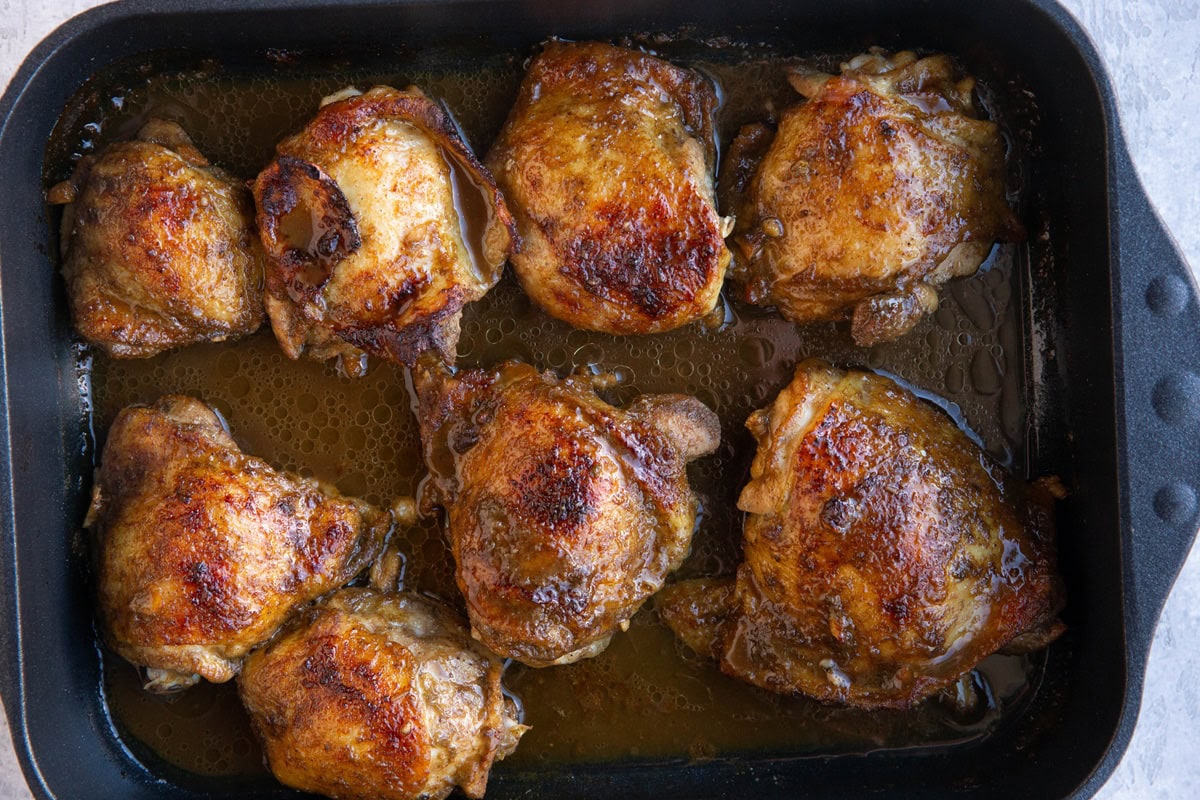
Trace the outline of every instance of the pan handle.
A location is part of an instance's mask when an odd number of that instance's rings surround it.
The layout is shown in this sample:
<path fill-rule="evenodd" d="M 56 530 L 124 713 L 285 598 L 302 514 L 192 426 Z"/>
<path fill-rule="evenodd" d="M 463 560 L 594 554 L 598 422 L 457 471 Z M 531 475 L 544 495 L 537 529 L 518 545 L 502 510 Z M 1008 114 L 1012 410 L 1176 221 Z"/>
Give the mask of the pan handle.
<path fill-rule="evenodd" d="M 1122 507 L 1125 559 L 1127 620 L 1130 651 L 1145 660 L 1159 615 L 1194 540 L 1200 515 L 1200 299 L 1193 274 L 1145 194 L 1123 140 L 1118 134 L 1109 186 L 1116 186 L 1112 212 L 1119 265 L 1115 271 L 1115 334 L 1120 359 L 1115 368 L 1120 399 L 1118 413 L 1124 472 Z"/>

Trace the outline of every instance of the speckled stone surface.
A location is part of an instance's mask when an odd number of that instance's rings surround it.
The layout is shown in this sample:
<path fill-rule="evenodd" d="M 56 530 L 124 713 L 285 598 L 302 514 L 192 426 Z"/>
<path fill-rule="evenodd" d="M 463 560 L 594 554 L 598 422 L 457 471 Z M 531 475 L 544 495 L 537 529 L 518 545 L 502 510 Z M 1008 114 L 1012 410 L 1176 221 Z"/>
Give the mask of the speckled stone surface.
<path fill-rule="evenodd" d="M 1094 39 L 1116 86 L 1123 124 L 1138 171 L 1151 198 L 1195 271 L 1200 275 L 1200 0 L 1061 0 Z M 1200 798 L 1200 596 L 1200 548 L 1195 548 L 1180 574 L 1157 629 L 1147 671 L 1142 713 L 1132 743 L 1121 765 L 1097 797 L 1109 800 Z M 27 52 L 59 23 L 98 2 L 89 0 L 0 0 L 0 84 L 5 84 Z M 27 800 L 30 796 L 12 751 L 6 726 L 0 714 L 0 799 Z"/>

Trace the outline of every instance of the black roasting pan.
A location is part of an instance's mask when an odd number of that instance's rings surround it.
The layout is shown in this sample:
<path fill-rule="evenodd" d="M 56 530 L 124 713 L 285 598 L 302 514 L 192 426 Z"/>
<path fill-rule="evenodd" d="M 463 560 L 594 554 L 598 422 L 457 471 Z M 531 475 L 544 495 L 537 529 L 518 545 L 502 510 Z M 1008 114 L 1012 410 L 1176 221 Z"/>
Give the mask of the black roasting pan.
<path fill-rule="evenodd" d="M 595 0 L 577 5 L 541 0 L 337 4 L 310 0 L 247 0 L 202 4 L 181 0 L 133 0 L 92 10 L 58 28 L 26 58 L 0 103 L 0 286 L 0 478 L 0 686 L 20 763 L 36 797 L 44 798 L 227 798 L 295 796 L 272 782 L 241 783 L 142 764 L 119 737 L 101 696 L 91 590 L 78 530 L 90 486 L 93 446 L 80 369 L 54 255 L 54 218 L 46 212 L 42 169 L 47 141 L 69 98 L 94 72 L 122 58 L 167 49 L 228 61 L 272 51 L 339 53 L 342 58 L 438 42 L 473 43 L 525 52 L 548 35 L 609 39 L 636 32 L 682 30 L 693 36 L 783 42 L 799 51 L 848 52 L 873 45 L 951 51 L 974 72 L 1023 87 L 1039 108 L 1027 179 L 1042 220 L 1031 225 L 1021 280 L 1028 438 L 1027 474 L 1059 474 L 1071 492 L 1059 509 L 1060 560 L 1068 588 L 1067 635 L 1050 650 L 1042 684 L 1023 714 L 969 745 L 838 755 L 810 754 L 563 766 L 531 771 L 495 769 L 489 797 L 779 797 L 922 796 L 1087 797 L 1100 788 L 1127 746 L 1137 718 L 1148 651 L 1157 617 L 1195 535 L 1200 484 L 1200 307 L 1189 270 L 1149 204 L 1134 172 L 1118 119 L 1113 91 L 1091 42 L 1064 10 L 1047 0 L 962 3 L 955 0 L 877 0 L 774 2 L 767 0 Z"/>

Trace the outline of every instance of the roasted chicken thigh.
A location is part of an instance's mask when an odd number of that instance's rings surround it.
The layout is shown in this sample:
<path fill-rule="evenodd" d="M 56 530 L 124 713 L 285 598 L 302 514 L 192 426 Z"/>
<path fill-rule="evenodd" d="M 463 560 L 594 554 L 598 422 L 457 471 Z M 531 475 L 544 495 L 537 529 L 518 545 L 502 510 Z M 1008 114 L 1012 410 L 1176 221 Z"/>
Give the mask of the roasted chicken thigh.
<path fill-rule="evenodd" d="M 73 321 L 81 336 L 111 356 L 121 358 L 146 357 L 187 344 L 236 338 L 254 332 L 263 321 L 262 252 L 253 227 L 253 206 L 243 183 L 207 161 L 177 124 L 155 118 L 142 127 L 135 140 L 108 145 L 97 155 L 82 158 L 71 178 L 53 187 L 48 194 L 50 204 L 65 204 L 61 232 L 62 264 Z"/>
<path fill-rule="evenodd" d="M 392 515 L 313 481 L 275 470 L 261 460 L 241 452 L 216 413 L 201 401 L 185 396 L 167 396 L 151 406 L 131 406 L 120 412 L 109 431 L 86 522 L 97 544 L 99 610 L 106 639 L 117 653 L 149 670 L 147 689 L 166 690 L 192 685 L 201 678 L 221 683 L 234 677 L 246 652 L 271 636 L 295 608 L 352 579 L 380 553 L 393 523 Z"/>
<path fill-rule="evenodd" d="M 275 777 L 288 786 L 344 800 L 438 800 L 458 786 L 471 798 L 482 797 L 492 763 L 512 753 L 526 728 L 519 722 L 516 705 L 501 688 L 502 661 L 472 641 L 465 626 L 446 609 L 420 595 L 347 587 L 299 613 L 274 639 L 247 657 L 238 688 Z"/>
<path fill-rule="evenodd" d="M 277 338 L 289 357 L 297 358 L 305 351 L 318 361 L 337 357 L 347 374 L 361 374 L 366 353 L 411 365 L 421 353 L 431 350 L 453 361 L 463 306 L 483 296 L 496 283 L 516 236 L 512 221 L 492 178 L 473 155 L 445 110 L 415 87 L 402 91 L 380 85 L 363 94 L 351 89 L 327 98 L 307 128 L 277 145 L 277 158 L 258 177 L 253 187 L 261 236 L 268 256 L 266 307 Z"/>
<path fill-rule="evenodd" d="M 495 652 L 533 666 L 559 665 L 598 654 L 687 555 L 698 506 L 684 471 L 688 461 L 712 452 L 720 442 L 717 416 L 695 398 L 677 395 L 644 396 L 622 411 L 596 397 L 591 378 L 579 376 L 560 380 L 513 361 L 492 370 L 468 370 L 455 375 L 422 365 L 416 375 L 422 443 L 433 480 L 422 506 L 444 505 L 447 530 L 474 635 Z"/>
<path fill-rule="evenodd" d="M 714 116 L 717 100 L 713 86 L 700 75 L 637 51 L 596 43 L 570 43 L 551 40 L 532 61 L 507 121 L 487 159 L 513 210 L 524 246 L 511 259 L 523 288 L 546 312 L 579 328 L 618 334 L 654 333 L 674 329 L 705 316 L 715 307 L 730 257 L 723 241 L 728 226 L 716 210 Z"/>
<path fill-rule="evenodd" d="M 746 126 L 732 143 L 722 171 L 722 200 L 736 216 L 732 276 L 748 302 L 774 306 L 794 322 L 851 318 L 853 339 L 861 346 L 898 338 L 938 306 L 937 287 L 952 277 L 974 274 L 996 240 L 1013 241 L 1023 237 L 1023 228 L 1006 203 L 1004 146 L 996 123 L 979 118 L 972 97 L 974 79 L 959 76 L 950 58 L 941 55 L 919 59 L 909 51 L 889 57 L 874 51 L 845 63 L 839 76 L 795 70 L 789 80 L 808 101 L 785 110 L 774 133 L 763 125 Z"/>
<path fill-rule="evenodd" d="M 946 415 L 885 378 L 869 373 L 840 371 L 818 361 L 806 361 L 770 407 L 753 413 L 746 424 L 760 444 L 738 506 L 745 512 L 744 559 L 734 579 L 684 582 L 664 590 L 657 606 L 670 626 L 695 650 L 718 658 L 723 672 L 776 692 L 800 692 L 821 700 L 868 708 L 909 707 L 951 684 L 987 656 L 1001 649 L 1027 651 L 1044 646 L 1059 635 L 1063 590 L 1056 572 L 1049 495 L 1039 486 L 1027 486 L 1006 478 Z"/>

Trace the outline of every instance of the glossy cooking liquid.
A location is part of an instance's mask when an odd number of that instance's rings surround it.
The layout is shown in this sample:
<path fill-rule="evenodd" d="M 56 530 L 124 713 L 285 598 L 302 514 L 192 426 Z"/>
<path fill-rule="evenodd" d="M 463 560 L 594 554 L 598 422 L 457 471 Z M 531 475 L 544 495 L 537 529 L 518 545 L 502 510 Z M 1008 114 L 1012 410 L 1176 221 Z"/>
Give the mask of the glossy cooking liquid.
<path fill-rule="evenodd" d="M 721 415 L 724 442 L 716 454 L 692 464 L 690 475 L 704 508 L 692 552 L 676 577 L 731 574 L 740 558 L 740 515 L 734 503 L 747 475 L 754 447 L 743 421 L 789 382 L 795 361 L 815 354 L 840 365 L 875 368 L 933 395 L 1002 463 L 1023 467 L 1025 432 L 1018 246 L 998 245 L 981 274 L 942 289 L 942 307 L 901 340 L 864 350 L 851 344 L 847 326 L 823 323 L 798 327 L 765 310 L 729 303 L 723 327 L 709 331 L 699 325 L 648 337 L 617 337 L 574 330 L 534 309 L 510 275 L 465 313 L 458 364 L 469 368 L 515 357 L 562 374 L 579 369 L 612 371 L 623 379 L 607 398 L 621 403 L 643 392 L 684 392 L 696 395 Z M 676 642 L 648 604 L 601 656 L 569 666 L 538 670 L 512 665 L 505 682 L 522 700 L 530 730 L 506 765 L 631 758 L 704 758 L 737 752 L 813 753 L 946 744 L 984 735 L 1002 715 L 1018 713 L 1039 679 L 1043 659 L 993 656 L 976 671 L 983 704 L 967 714 L 935 701 L 909 712 L 860 712 L 763 692 L 723 676 Z M 222 411 L 241 447 L 281 468 L 315 476 L 381 505 L 414 492 L 425 473 L 403 368 L 374 361 L 364 379 L 342 378 L 332 366 L 285 359 L 267 328 L 239 343 L 195 346 L 147 360 L 112 361 L 97 355 L 93 365 L 94 427 L 99 443 L 119 409 L 173 392 L 196 394 Z M 183 72 L 152 64 L 115 69 L 83 87 L 65 113 L 47 154 L 47 186 L 69 174 L 71 158 L 132 134 L 151 115 L 179 121 L 210 160 L 249 180 L 271 159 L 275 142 L 304 125 L 325 95 L 348 85 L 416 85 L 447 103 L 481 156 L 502 123 L 523 73 L 519 55 L 475 56 L 470 71 L 457 56 L 431 52 L 378 71 L 292 64 L 285 53 L 248 70 L 209 65 Z M 167 699 L 144 693 L 136 669 L 109 653 L 103 690 L 119 731 L 141 756 L 206 774 L 247 775 L 265 769 L 232 685 L 202 685 Z M 749 48 L 708 49 L 693 43 L 667 55 L 697 67 L 720 83 L 725 102 L 719 120 L 721 142 L 728 142 L 741 124 L 769 117 L 795 99 L 784 78 L 785 59 Z M 428 520 L 403 534 L 406 588 L 434 593 L 459 606 L 451 558 L 436 520 Z M 805 62 L 828 68 L 838 61 L 827 57 Z"/>

